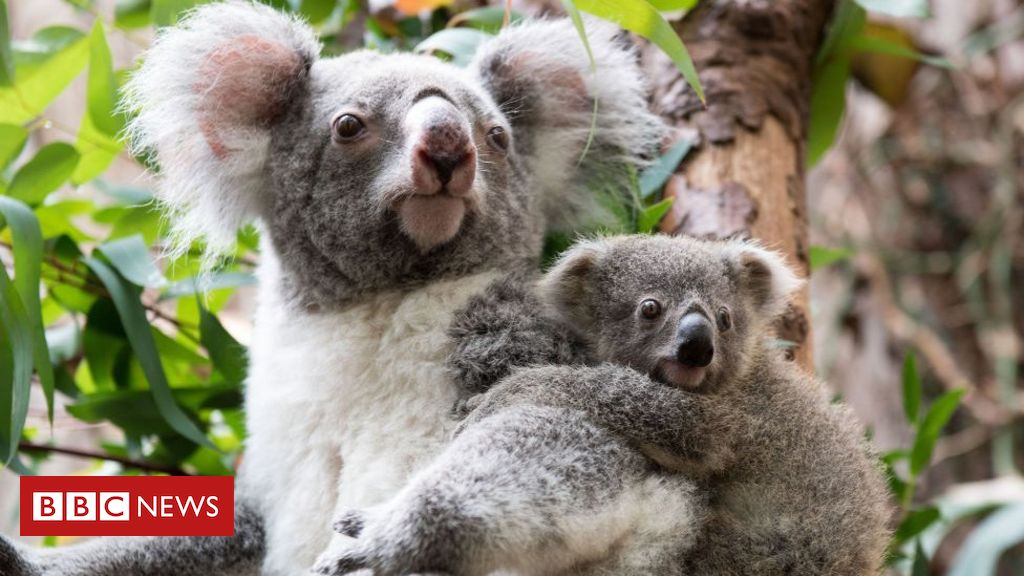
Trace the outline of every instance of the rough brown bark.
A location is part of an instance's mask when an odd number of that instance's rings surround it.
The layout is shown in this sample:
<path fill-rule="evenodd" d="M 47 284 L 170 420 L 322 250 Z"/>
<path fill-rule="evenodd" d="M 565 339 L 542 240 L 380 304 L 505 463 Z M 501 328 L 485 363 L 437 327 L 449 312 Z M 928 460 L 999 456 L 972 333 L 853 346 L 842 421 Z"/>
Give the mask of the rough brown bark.
<path fill-rule="evenodd" d="M 666 195 L 677 198 L 672 210 L 661 226 L 664 232 L 709 237 L 752 237 L 784 252 L 794 266 L 806 275 L 808 271 L 804 148 L 814 59 L 834 2 L 828 0 L 706 0 L 674 26 L 691 53 L 706 93 L 706 109 L 660 50 L 650 46 L 643 55 L 654 93 L 654 108 L 685 135 L 695 136 L 699 143 L 667 185 Z M 778 327 L 780 338 L 794 342 L 793 356 L 807 368 L 811 363 L 806 287 Z"/>

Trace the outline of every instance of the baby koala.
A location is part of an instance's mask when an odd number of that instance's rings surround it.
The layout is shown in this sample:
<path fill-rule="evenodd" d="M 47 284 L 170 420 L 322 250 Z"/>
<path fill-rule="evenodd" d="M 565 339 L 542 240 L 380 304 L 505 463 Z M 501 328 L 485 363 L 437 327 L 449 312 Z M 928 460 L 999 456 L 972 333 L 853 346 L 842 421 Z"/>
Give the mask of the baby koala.
<path fill-rule="evenodd" d="M 470 411 L 449 448 L 394 499 L 368 511 L 351 513 L 339 522 L 339 530 L 359 538 L 325 573 L 369 568 L 377 576 L 435 572 L 462 576 L 499 572 L 517 574 L 859 575 L 877 573 L 887 541 L 888 512 L 883 478 L 853 418 L 844 407 L 828 402 L 823 387 L 782 358 L 772 344 L 771 322 L 783 311 L 798 280 L 778 254 L 743 241 L 712 242 L 683 238 L 627 236 L 585 242 L 570 250 L 540 283 L 540 296 L 579 336 L 600 365 L 519 367 L 484 394 L 469 400 Z M 511 306 L 509 300 L 497 303 L 477 302 L 480 315 Z M 482 349 L 462 342 L 456 350 Z M 475 365 L 498 365 L 477 357 Z M 537 313 L 524 305 L 523 318 Z"/>

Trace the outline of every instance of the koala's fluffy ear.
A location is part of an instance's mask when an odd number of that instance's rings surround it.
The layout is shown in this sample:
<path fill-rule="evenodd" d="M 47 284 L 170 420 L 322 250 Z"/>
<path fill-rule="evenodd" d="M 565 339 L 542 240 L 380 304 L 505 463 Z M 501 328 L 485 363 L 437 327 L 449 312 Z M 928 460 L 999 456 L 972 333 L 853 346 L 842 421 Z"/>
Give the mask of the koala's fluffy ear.
<path fill-rule="evenodd" d="M 643 165 L 656 155 L 665 132 L 665 126 L 648 108 L 645 86 L 635 50 L 613 25 L 593 19 L 585 19 L 588 40 L 593 56 L 593 66 L 577 30 L 568 19 L 532 21 L 506 29 L 479 49 L 471 69 L 513 125 L 513 143 L 517 152 L 524 157 L 542 193 L 542 208 L 552 228 L 570 228 L 600 210 L 594 193 L 586 186 L 599 173 L 606 183 L 609 178 L 627 178 L 622 165 Z"/>
<path fill-rule="evenodd" d="M 162 30 L 126 89 L 126 108 L 138 114 L 127 130 L 136 152 L 154 152 L 163 175 L 159 195 L 173 220 L 177 247 L 184 250 L 193 239 L 205 237 L 214 253 L 232 245 L 237 227 L 256 216 L 267 196 L 265 172 L 271 126 L 305 85 L 310 66 L 320 52 L 314 32 L 302 22 L 259 4 L 236 1 L 203 5 L 188 14 L 177 26 Z"/>
<path fill-rule="evenodd" d="M 541 300 L 550 313 L 572 325 L 578 332 L 585 333 L 593 324 L 594 320 L 591 309 L 594 275 L 598 267 L 610 248 L 609 242 L 604 240 L 591 240 L 578 243 L 560 257 L 553 267 L 544 275 L 538 287 Z"/>
<path fill-rule="evenodd" d="M 738 286 L 768 318 L 773 318 L 783 313 L 791 299 L 793 293 L 804 283 L 786 262 L 784 256 L 778 252 L 767 249 L 754 242 L 746 241 L 738 241 L 730 244 L 727 251 L 728 257 L 736 270 Z"/>

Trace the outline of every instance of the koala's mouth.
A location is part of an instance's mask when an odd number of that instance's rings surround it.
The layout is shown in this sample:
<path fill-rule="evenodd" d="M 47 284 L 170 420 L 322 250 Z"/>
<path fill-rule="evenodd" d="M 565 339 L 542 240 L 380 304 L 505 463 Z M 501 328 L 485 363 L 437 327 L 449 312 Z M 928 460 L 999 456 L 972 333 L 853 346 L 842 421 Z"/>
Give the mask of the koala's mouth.
<path fill-rule="evenodd" d="M 426 252 L 450 241 L 457 235 L 470 208 L 470 198 L 452 195 L 442 192 L 435 194 L 410 194 L 399 199 L 394 203 L 394 208 L 398 215 L 402 232 L 413 241 L 422 252 Z"/>
<path fill-rule="evenodd" d="M 652 376 L 657 381 L 678 388 L 686 390 L 693 390 L 699 388 L 704 381 L 708 371 L 708 367 L 695 367 L 687 366 L 673 358 L 663 358 L 658 363 Z"/>

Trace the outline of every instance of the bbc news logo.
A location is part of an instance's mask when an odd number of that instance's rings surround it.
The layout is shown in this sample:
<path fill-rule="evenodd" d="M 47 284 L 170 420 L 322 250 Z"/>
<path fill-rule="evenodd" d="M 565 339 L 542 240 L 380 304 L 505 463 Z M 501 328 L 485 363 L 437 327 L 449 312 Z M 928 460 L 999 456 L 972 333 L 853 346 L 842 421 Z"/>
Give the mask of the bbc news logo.
<path fill-rule="evenodd" d="M 139 477 L 23 476 L 20 480 L 20 533 L 24 536 L 233 536 L 234 490 L 233 477 Z"/>

